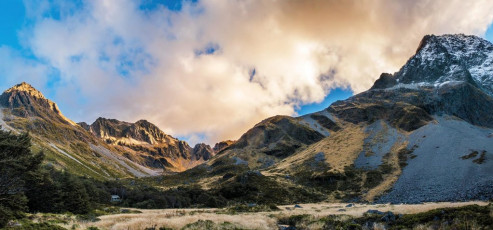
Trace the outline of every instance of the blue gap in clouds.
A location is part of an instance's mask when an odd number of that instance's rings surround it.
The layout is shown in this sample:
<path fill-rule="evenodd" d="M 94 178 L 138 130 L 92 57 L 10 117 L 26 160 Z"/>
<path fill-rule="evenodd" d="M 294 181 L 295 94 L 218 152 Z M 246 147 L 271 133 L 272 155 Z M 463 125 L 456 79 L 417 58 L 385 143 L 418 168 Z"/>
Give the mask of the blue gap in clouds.
<path fill-rule="evenodd" d="M 42 16 L 45 18 L 50 18 L 56 20 L 60 20 L 62 19 L 73 15 L 84 8 L 86 2 L 82 0 L 77 0 L 55 1 L 51 0 L 47 2 L 49 2 L 49 6 L 50 6 L 48 10 L 44 11 Z M 39 3 L 40 5 L 44 2 L 40 1 Z"/>
<path fill-rule="evenodd" d="M 220 46 L 218 44 L 214 43 L 208 43 L 203 49 L 199 50 L 195 50 L 195 54 L 196 56 L 205 55 L 210 55 L 216 53 L 216 51 L 220 50 Z"/>
<path fill-rule="evenodd" d="M 493 22 L 489 27 L 485 35 L 485 38 L 489 41 L 493 43 Z"/>
<path fill-rule="evenodd" d="M 143 0 L 139 8 L 142 10 L 154 10 L 161 6 L 163 6 L 172 11 L 181 11 L 184 2 L 188 2 L 195 3 L 199 0 Z"/>
<path fill-rule="evenodd" d="M 303 105 L 298 109 L 296 111 L 300 116 L 303 115 L 320 111 L 327 108 L 328 107 L 334 102 L 339 100 L 343 100 L 353 96 L 353 92 L 348 88 L 336 88 L 330 91 L 330 92 L 325 98 L 322 102 Z"/>
<path fill-rule="evenodd" d="M 207 138 L 206 133 L 202 132 L 198 132 L 200 133 L 195 133 L 188 135 L 179 135 L 175 137 L 180 140 L 185 141 L 193 148 L 196 144 L 203 143 L 205 142 Z M 215 143 L 209 143 L 213 145 Z M 212 145 L 211 147 L 213 147 Z"/>

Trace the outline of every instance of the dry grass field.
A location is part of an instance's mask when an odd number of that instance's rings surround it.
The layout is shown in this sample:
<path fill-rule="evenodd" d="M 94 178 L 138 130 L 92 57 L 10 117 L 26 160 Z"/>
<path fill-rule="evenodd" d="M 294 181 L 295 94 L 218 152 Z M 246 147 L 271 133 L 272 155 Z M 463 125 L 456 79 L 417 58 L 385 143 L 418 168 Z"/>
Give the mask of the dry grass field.
<path fill-rule="evenodd" d="M 93 222 L 82 222 L 68 223 L 63 226 L 67 228 L 86 229 L 90 227 L 96 227 L 100 229 L 116 230 L 141 229 L 151 228 L 156 229 L 163 227 L 174 229 L 181 229 L 188 224 L 196 222 L 200 220 L 209 220 L 216 224 L 230 226 L 225 229 L 279 229 L 277 223 L 280 218 L 297 215 L 309 214 L 315 217 L 322 217 L 330 215 L 335 215 L 359 217 L 369 210 L 390 211 L 397 214 L 411 214 L 429 211 L 433 209 L 449 207 L 458 207 L 476 204 L 482 206 L 488 205 L 488 202 L 466 202 L 456 203 L 445 202 L 441 203 L 407 204 L 391 205 L 393 204 L 378 204 L 374 205 L 364 204 L 355 204 L 351 207 L 347 207 L 348 204 L 334 203 L 300 204 L 301 208 L 295 208 L 294 205 L 288 206 L 279 206 L 280 211 L 247 213 L 234 213 L 228 212 L 224 209 L 177 209 L 155 210 L 138 210 L 143 213 L 131 214 L 123 214 L 100 216 L 99 221 Z"/>

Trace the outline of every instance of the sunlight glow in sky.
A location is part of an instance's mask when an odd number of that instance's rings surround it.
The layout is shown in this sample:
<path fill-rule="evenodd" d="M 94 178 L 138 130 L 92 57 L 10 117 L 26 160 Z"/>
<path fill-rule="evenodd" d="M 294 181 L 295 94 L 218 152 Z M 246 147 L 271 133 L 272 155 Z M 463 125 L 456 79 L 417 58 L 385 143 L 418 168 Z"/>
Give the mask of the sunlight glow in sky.
<path fill-rule="evenodd" d="M 349 1 L 315 1 L 161 0 L 46 0 L 0 1 L 0 88 L 5 89 L 23 81 L 30 83 L 58 104 L 66 116 L 77 122 L 82 121 L 90 123 L 100 116 L 133 122 L 142 119 L 151 121 L 170 134 L 189 140 L 192 144 L 204 141 L 210 144 L 225 139 L 235 139 L 261 120 L 277 114 L 297 116 L 326 109 L 333 101 L 345 99 L 369 88 L 382 72 L 396 72 L 414 52 L 421 38 L 427 34 L 463 33 L 479 35 L 493 42 L 493 1 L 487 0 L 470 2 L 461 0 L 415 1 L 382 0 L 353 3 Z"/>

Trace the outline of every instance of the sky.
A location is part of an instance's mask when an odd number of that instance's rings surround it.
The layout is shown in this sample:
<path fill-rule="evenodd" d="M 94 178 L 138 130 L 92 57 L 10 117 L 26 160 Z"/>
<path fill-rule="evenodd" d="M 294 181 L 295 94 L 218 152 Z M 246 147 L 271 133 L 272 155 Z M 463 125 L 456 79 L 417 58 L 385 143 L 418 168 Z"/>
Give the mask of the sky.
<path fill-rule="evenodd" d="M 166 132 L 195 144 L 202 141 L 211 144 L 222 140 L 238 138 L 255 124 L 268 117 L 276 115 L 297 116 L 326 109 L 333 101 L 344 99 L 368 89 L 382 72 L 395 73 L 414 53 L 422 37 L 427 34 L 463 33 L 477 35 L 493 42 L 493 0 L 435 0 L 398 1 L 392 0 L 317 0 L 295 1 L 257 0 L 66 0 L 0 0 L 0 89 L 6 89 L 25 80 L 57 103 L 64 114 L 76 122 L 84 121 L 90 123 L 100 116 L 133 122 L 144 118 L 157 125 Z"/>

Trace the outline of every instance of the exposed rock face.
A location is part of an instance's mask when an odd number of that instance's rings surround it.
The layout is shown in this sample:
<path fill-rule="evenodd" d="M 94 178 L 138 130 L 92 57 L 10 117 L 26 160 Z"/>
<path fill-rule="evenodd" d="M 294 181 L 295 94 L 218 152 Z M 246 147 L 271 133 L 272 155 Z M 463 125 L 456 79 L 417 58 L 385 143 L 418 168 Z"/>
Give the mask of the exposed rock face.
<path fill-rule="evenodd" d="M 112 142 L 117 140 L 122 141 L 126 140 L 131 141 L 144 142 L 151 145 L 159 143 L 172 143 L 179 142 L 179 140 L 170 136 L 166 134 L 153 124 L 145 120 L 140 120 L 134 123 L 125 122 L 114 119 L 108 119 L 99 117 L 93 124 L 91 124 L 88 130 L 98 137 L 107 140 L 108 142 Z"/>
<path fill-rule="evenodd" d="M 227 141 L 222 141 L 220 142 L 215 144 L 213 148 L 213 150 L 216 154 L 227 148 L 236 142 L 231 140 L 225 140 Z"/>
<path fill-rule="evenodd" d="M 201 144 L 196 144 L 192 151 L 192 154 L 195 160 L 201 161 L 207 161 L 211 159 L 215 154 L 214 150 L 208 145 L 203 143 L 199 143 Z"/>

